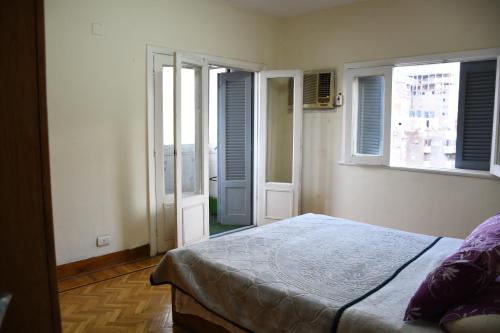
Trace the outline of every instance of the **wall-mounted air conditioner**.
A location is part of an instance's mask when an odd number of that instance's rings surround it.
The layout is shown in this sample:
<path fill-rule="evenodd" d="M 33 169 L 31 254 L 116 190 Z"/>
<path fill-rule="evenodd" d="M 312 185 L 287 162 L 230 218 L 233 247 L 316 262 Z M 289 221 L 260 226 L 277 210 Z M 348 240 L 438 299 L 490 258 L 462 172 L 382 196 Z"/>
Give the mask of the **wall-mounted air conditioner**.
<path fill-rule="evenodd" d="M 304 72 L 303 93 L 303 109 L 333 109 L 335 106 L 335 96 L 336 76 L 334 70 L 316 70 L 314 71 L 310 71 Z"/>

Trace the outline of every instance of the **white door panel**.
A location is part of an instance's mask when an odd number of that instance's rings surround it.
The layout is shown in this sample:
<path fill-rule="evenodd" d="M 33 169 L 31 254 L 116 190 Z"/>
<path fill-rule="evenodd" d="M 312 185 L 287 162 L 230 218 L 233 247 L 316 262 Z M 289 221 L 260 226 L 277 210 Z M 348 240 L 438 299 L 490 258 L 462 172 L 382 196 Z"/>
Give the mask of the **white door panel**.
<path fill-rule="evenodd" d="M 265 71 L 260 73 L 259 88 L 260 105 L 259 110 L 259 167 L 258 224 L 264 224 L 299 215 L 301 182 L 301 155 L 302 119 L 302 71 L 296 70 L 285 70 L 283 71 Z"/>
<path fill-rule="evenodd" d="M 167 245 L 167 249 L 174 248 L 175 244 L 176 226 L 176 212 L 175 203 L 164 203 L 163 205 L 164 219 L 163 223 L 164 227 L 164 231 L 163 236 L 165 241 Z"/>
<path fill-rule="evenodd" d="M 182 241 L 183 245 L 188 245 L 196 242 L 201 241 L 205 238 L 206 232 L 204 225 L 204 223 L 200 223 L 200 218 L 204 219 L 203 218 L 205 207 L 204 203 L 197 203 L 191 206 L 186 206 L 182 208 Z"/>
<path fill-rule="evenodd" d="M 265 204 L 266 210 L 264 218 L 267 220 L 280 220 L 294 216 L 294 192 L 291 190 L 281 190 L 267 189 L 265 192 Z"/>

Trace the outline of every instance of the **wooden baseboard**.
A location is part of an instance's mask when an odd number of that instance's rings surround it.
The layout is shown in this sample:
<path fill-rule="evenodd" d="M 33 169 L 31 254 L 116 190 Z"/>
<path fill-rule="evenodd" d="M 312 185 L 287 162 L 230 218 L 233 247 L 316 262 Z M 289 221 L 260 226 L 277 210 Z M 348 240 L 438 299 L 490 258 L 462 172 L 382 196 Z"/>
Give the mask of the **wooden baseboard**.
<path fill-rule="evenodd" d="M 100 256 L 90 258 L 66 264 L 60 265 L 56 267 L 57 278 L 59 281 L 82 274 L 102 270 L 113 266 L 130 262 L 150 257 L 150 245 L 148 244 L 132 249 L 124 250 Z"/>

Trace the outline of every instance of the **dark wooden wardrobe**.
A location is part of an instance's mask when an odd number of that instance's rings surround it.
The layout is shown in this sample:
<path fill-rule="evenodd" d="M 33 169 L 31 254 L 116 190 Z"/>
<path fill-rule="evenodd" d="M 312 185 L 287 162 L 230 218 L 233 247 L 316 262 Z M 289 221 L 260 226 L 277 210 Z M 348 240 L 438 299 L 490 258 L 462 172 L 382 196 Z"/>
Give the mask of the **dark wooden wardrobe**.
<path fill-rule="evenodd" d="M 6 313 L 1 332 L 60 332 L 60 320 L 55 275 L 55 262 L 51 202 L 46 99 L 43 0 L 0 0 L 0 202 L 0 293 L 4 292 L 12 294 L 12 300 Z"/>

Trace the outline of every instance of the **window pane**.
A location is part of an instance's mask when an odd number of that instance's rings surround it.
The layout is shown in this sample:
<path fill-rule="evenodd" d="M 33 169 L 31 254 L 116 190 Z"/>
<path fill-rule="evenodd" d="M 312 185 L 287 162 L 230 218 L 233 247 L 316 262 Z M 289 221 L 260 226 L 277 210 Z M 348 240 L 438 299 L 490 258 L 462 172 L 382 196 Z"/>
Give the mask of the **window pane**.
<path fill-rule="evenodd" d="M 173 68 L 172 66 L 167 66 L 162 68 L 162 86 L 163 90 L 162 94 L 163 108 L 163 138 L 164 160 L 163 164 L 164 166 L 164 176 L 165 194 L 172 194 L 174 190 L 174 134 L 173 130 L 174 126 L 173 109 L 174 109 Z"/>
<path fill-rule="evenodd" d="M 181 79 L 182 83 L 181 92 L 181 143 L 182 165 L 182 188 L 183 196 L 189 196 L 202 193 L 202 137 L 201 110 L 202 106 L 201 77 L 201 67 L 184 63 L 181 72 Z"/>
<path fill-rule="evenodd" d="M 457 127 L 459 79 L 460 63 L 448 63 L 446 64 L 439 64 L 397 67 L 393 71 L 391 147 L 391 165 L 400 166 L 421 167 L 454 168 L 455 164 Z"/>
<path fill-rule="evenodd" d="M 358 78 L 358 91 L 357 136 L 357 145 L 356 153 L 370 155 L 382 155 L 383 147 L 383 124 L 384 102 L 384 76 L 370 76 L 368 77 L 362 77 Z"/>
<path fill-rule="evenodd" d="M 293 78 L 269 78 L 267 81 L 267 147 L 266 170 L 266 182 L 292 183 L 293 142 L 293 85 L 294 83 Z"/>
<path fill-rule="evenodd" d="M 229 70 L 225 68 L 212 68 L 209 72 L 209 142 L 210 150 L 217 146 L 217 140 L 218 102 L 218 74 L 224 73 Z"/>

